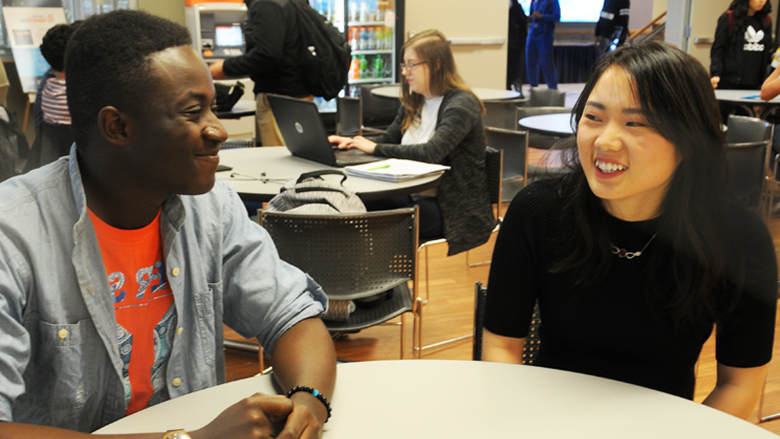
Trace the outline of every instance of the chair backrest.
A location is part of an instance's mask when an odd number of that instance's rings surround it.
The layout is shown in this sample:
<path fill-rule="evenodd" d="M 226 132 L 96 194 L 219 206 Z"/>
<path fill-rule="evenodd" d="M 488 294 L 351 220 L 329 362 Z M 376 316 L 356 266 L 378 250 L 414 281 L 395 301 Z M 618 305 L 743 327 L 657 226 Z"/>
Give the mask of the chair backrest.
<path fill-rule="evenodd" d="M 483 344 L 484 318 L 488 289 L 479 282 L 475 282 L 475 295 L 474 324 L 472 358 L 475 361 L 481 361 L 482 357 Z M 537 300 L 535 304 L 531 321 L 529 327 L 529 331 L 526 337 L 522 355 L 522 364 L 533 364 L 537 352 L 540 346 L 539 329 L 541 322 L 541 317 Z"/>
<path fill-rule="evenodd" d="M 534 87 L 530 89 L 529 101 L 527 106 L 531 107 L 550 106 L 565 107 L 565 92 L 559 90 Z"/>
<path fill-rule="evenodd" d="M 362 135 L 362 100 L 360 97 L 356 98 L 350 97 L 337 97 L 337 114 L 336 135 L 347 136 Z"/>
<path fill-rule="evenodd" d="M 517 121 L 515 120 L 517 107 L 525 105 L 529 99 L 514 99 L 512 100 L 488 101 L 482 101 L 486 111 L 484 118 L 484 123 L 485 127 L 493 127 L 507 129 L 516 129 Z"/>
<path fill-rule="evenodd" d="M 503 151 L 503 158 L 502 177 L 504 181 L 524 179 L 526 174 L 527 166 L 528 133 L 525 131 L 518 131 L 487 127 L 485 131 L 488 146 Z"/>
<path fill-rule="evenodd" d="M 742 204 L 757 211 L 768 207 L 763 204 L 770 167 L 770 156 L 774 125 L 766 121 L 751 117 L 731 115 L 728 120 L 727 141 L 727 157 L 729 176 L 727 188 L 736 199 Z"/>
<path fill-rule="evenodd" d="M 410 280 L 414 280 L 418 242 L 418 216 L 416 207 L 412 208 L 372 212 L 360 214 L 312 215 L 269 212 L 261 212 L 260 223 L 270 234 L 279 252 L 281 259 L 296 266 L 308 274 L 323 287 L 329 298 L 333 300 L 350 300 L 373 296 L 386 291 Z"/>
<path fill-rule="evenodd" d="M 764 120 L 751 117 L 743 116 L 730 115 L 727 123 L 726 140 L 727 144 L 745 143 L 766 141 L 772 139 L 774 125 Z"/>
<path fill-rule="evenodd" d="M 486 169 L 487 185 L 490 203 L 496 205 L 496 217 L 498 217 L 500 210 L 500 204 L 502 200 L 503 160 L 503 150 L 493 148 L 489 146 L 486 149 L 486 154 L 485 161 Z"/>
<path fill-rule="evenodd" d="M 360 86 L 360 93 L 363 107 L 362 109 L 363 125 L 384 130 L 392 123 L 396 116 L 401 105 L 400 100 L 398 99 L 378 97 L 371 94 L 371 89 L 386 86 L 387 84 L 364 84 Z"/>

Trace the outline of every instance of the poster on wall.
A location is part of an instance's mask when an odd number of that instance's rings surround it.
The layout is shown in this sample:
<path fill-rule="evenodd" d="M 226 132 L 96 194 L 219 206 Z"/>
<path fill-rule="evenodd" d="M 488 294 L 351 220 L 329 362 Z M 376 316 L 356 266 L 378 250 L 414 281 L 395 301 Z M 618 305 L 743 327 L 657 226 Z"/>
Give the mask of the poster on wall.
<path fill-rule="evenodd" d="M 24 94 L 37 91 L 37 85 L 49 66 L 41 54 L 39 47 L 46 32 L 56 24 L 66 23 L 63 7 L 3 7 L 2 10 L 9 41 Z"/>

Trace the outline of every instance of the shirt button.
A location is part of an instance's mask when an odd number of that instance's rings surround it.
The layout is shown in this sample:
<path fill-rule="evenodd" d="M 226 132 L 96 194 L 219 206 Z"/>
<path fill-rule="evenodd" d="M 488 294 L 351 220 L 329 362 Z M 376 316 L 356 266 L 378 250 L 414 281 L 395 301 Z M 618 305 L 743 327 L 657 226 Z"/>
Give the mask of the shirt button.
<path fill-rule="evenodd" d="M 174 378 L 172 382 L 173 386 L 175 387 L 179 387 L 181 384 L 181 379 L 179 378 Z"/>
<path fill-rule="evenodd" d="M 178 267 L 174 267 L 171 271 L 172 276 L 178 276 L 179 272 L 179 268 Z"/>
<path fill-rule="evenodd" d="M 183 331 L 183 327 L 179 327 L 177 330 L 176 334 L 178 335 L 182 335 L 181 334 Z"/>
<path fill-rule="evenodd" d="M 61 341 L 64 341 L 65 337 L 66 339 L 68 335 L 68 330 L 63 328 L 58 331 L 58 335 Z"/>

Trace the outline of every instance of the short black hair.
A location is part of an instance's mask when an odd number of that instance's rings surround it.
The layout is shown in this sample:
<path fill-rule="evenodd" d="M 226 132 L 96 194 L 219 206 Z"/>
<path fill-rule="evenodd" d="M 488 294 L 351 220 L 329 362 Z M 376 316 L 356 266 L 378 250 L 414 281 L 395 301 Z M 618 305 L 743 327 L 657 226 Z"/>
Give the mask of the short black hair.
<path fill-rule="evenodd" d="M 68 45 L 65 60 L 65 70 L 68 90 L 67 97 L 74 138 L 79 148 L 88 147 L 90 134 L 97 124 L 98 115 L 101 109 L 107 106 L 113 106 L 123 111 L 134 113 L 142 111 L 147 92 L 153 85 L 150 56 L 168 48 L 191 45 L 192 41 L 188 29 L 178 24 L 142 11 L 120 10 L 88 18 L 72 36 Z"/>
<path fill-rule="evenodd" d="M 65 66 L 64 61 L 67 44 L 74 30 L 71 25 L 65 24 L 58 24 L 49 29 L 44 36 L 40 48 L 41 53 L 44 58 L 49 64 L 52 69 L 59 72 L 64 71 Z"/>

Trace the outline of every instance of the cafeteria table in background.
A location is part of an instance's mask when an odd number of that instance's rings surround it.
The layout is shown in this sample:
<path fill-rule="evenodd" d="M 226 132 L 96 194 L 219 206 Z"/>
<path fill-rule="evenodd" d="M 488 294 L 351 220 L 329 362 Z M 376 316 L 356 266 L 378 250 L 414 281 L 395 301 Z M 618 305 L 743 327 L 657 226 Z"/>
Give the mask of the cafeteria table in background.
<path fill-rule="evenodd" d="M 526 130 L 540 134 L 546 135 L 563 137 L 573 135 L 573 130 L 571 124 L 571 113 L 556 113 L 554 114 L 545 114 L 525 117 L 519 120 L 519 125 Z"/>
<path fill-rule="evenodd" d="M 774 434 L 748 422 L 706 406 L 658 391 L 592 376 L 539 367 L 471 361 L 429 360 L 395 360 L 339 364 L 337 384 L 331 399 L 333 416 L 325 426 L 323 439 L 331 439 L 530 438 L 568 438 L 589 439 L 618 438 L 644 439 L 737 438 L 741 439 L 778 438 Z M 227 407 L 256 392 L 279 394 L 270 375 L 264 375 L 225 384 L 180 397 L 143 410 L 98 430 L 98 434 L 158 432 L 182 428 L 189 431 L 205 426 Z"/>
<path fill-rule="evenodd" d="M 234 187 L 244 202 L 265 202 L 277 195 L 284 183 L 307 172 L 326 169 L 344 170 L 341 168 L 333 167 L 292 155 L 286 147 L 260 147 L 258 148 L 239 148 L 220 151 L 220 164 L 233 168 L 226 171 L 218 172 L 217 176 Z M 441 174 L 399 182 L 390 182 L 350 176 L 344 181 L 344 186 L 355 191 L 364 202 L 374 200 L 418 193 L 438 186 Z"/>
<path fill-rule="evenodd" d="M 727 90 L 715 89 L 716 99 L 720 102 L 724 102 L 733 104 L 746 111 L 749 116 L 758 118 L 765 119 L 775 110 L 780 106 L 780 95 L 768 101 L 760 99 L 760 90 Z"/>

